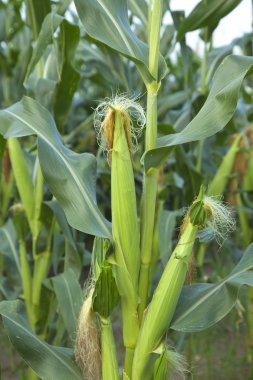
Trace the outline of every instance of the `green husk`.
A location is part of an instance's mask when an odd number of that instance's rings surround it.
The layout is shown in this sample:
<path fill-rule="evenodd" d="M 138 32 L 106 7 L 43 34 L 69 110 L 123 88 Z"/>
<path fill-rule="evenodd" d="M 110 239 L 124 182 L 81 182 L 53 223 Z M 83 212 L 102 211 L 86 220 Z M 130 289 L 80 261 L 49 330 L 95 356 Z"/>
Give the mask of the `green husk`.
<path fill-rule="evenodd" d="M 152 370 L 156 357 L 153 353 L 161 342 L 171 321 L 184 283 L 191 255 L 194 242 L 197 234 L 198 226 L 194 226 L 187 217 L 185 229 L 165 269 L 154 294 L 151 302 L 146 311 L 135 352 L 133 365 L 132 380 L 145 379 L 152 379 Z"/>
<path fill-rule="evenodd" d="M 201 187 L 198 199 L 194 201 L 185 218 L 181 231 L 181 237 L 176 247 L 173 252 L 160 280 L 149 305 L 145 312 L 135 352 L 133 363 L 132 380 L 146 379 L 147 380 L 152 379 L 153 367 L 156 357 L 156 351 L 163 339 L 172 319 L 186 276 L 192 253 L 193 246 L 197 235 L 198 229 L 204 227 L 206 223 L 211 228 L 210 222 L 216 226 L 217 222 L 221 220 L 223 216 L 222 212 L 226 214 L 219 203 L 216 208 L 213 200 L 204 196 L 204 189 Z M 217 211 L 218 215 L 214 215 L 214 211 Z"/>
<path fill-rule="evenodd" d="M 139 236 L 134 178 L 131 158 L 125 129 L 127 127 L 129 115 L 125 112 L 121 110 L 109 110 L 109 112 L 113 112 L 115 120 L 114 128 L 113 145 L 111 159 L 111 191 L 112 213 L 112 230 L 116 265 L 115 266 L 116 280 L 121 300 L 123 323 L 123 338 L 126 349 L 126 359 L 127 367 L 131 367 L 131 360 L 129 360 L 133 353 L 137 339 L 139 330 L 138 318 L 137 314 L 138 296 L 137 292 L 138 286 L 138 279 L 140 263 Z M 128 375 L 128 368 L 126 372 Z"/>

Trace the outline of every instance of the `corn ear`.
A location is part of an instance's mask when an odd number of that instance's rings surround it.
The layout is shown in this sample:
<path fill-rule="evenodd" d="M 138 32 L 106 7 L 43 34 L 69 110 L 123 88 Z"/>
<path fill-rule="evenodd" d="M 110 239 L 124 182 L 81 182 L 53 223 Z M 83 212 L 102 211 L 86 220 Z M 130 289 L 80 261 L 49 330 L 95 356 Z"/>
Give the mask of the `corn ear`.
<path fill-rule="evenodd" d="M 136 312 L 138 300 L 137 292 L 140 261 L 139 244 L 139 230 L 137 218 L 137 213 L 135 188 L 132 164 L 124 126 L 125 121 L 128 116 L 120 111 L 110 111 L 115 113 L 115 122 L 113 144 L 111 170 L 111 188 L 112 210 L 112 231 L 114 244 L 116 265 L 115 268 L 117 285 L 121 297 L 123 317 L 123 336 L 126 347 L 134 349 L 138 333 L 138 321 Z"/>
<path fill-rule="evenodd" d="M 133 367 L 133 380 L 144 379 L 148 380 L 152 378 L 152 368 L 156 357 L 152 353 L 160 343 L 171 321 L 184 283 L 191 255 L 194 242 L 197 234 L 198 226 L 192 224 L 189 219 L 180 239 L 165 269 L 154 294 L 151 302 L 146 312 L 135 352 Z"/>

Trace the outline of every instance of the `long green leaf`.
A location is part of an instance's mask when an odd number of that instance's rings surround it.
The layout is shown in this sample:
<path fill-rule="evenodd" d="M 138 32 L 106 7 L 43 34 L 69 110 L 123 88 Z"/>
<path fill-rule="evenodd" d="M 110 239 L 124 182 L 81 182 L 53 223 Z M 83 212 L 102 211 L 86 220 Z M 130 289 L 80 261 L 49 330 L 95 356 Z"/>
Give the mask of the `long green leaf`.
<path fill-rule="evenodd" d="M 65 212 L 68 221 L 70 225 L 79 230 L 93 235 L 105 237 L 111 237 L 110 227 L 109 223 L 103 216 L 97 206 L 96 201 L 95 189 L 96 173 L 96 160 L 94 156 L 90 154 L 78 154 L 68 149 L 63 145 L 51 114 L 36 101 L 28 97 L 24 97 L 21 101 L 4 110 L 0 111 L 0 132 L 6 138 L 13 136 L 17 137 L 35 134 L 38 136 L 38 143 L 39 157 L 43 175 L 52 193 L 58 200 Z"/>
<path fill-rule="evenodd" d="M 194 284 L 185 288 L 180 299 L 170 327 L 174 330 L 188 332 L 201 331 L 211 326 L 226 316 L 236 303 L 241 286 L 246 285 L 253 286 L 253 244 L 251 244 L 246 251 L 240 261 L 231 273 L 225 278 L 217 284 Z"/>
<path fill-rule="evenodd" d="M 184 20 L 179 29 L 178 36 L 178 40 L 181 40 L 187 32 L 196 30 L 202 28 L 207 27 L 213 30 L 218 24 L 221 18 L 222 18 L 232 11 L 242 0 L 210 0 L 212 1 L 201 0 L 186 19 Z"/>
<path fill-rule="evenodd" d="M 80 311 L 82 305 L 83 297 L 82 291 L 75 273 L 70 269 L 65 272 L 57 276 L 52 278 L 54 288 L 64 322 L 70 336 L 70 337 L 74 338 L 77 330 L 77 322 Z"/>
<path fill-rule="evenodd" d="M 127 0 L 74 0 L 78 14 L 88 34 L 95 39 L 105 44 L 134 61 L 135 61 L 139 70 L 146 82 L 152 81 L 152 77 L 148 69 L 148 58 L 149 52 L 148 45 L 139 40 L 131 29 L 128 19 Z M 161 78 L 165 75 L 167 70 L 165 61 L 160 55 L 160 73 L 159 77 Z"/>
<path fill-rule="evenodd" d="M 38 375 L 43 380 L 54 380 L 58 379 L 65 380 L 82 380 L 83 378 L 73 359 L 73 352 L 69 349 L 61 347 L 54 347 L 39 339 L 31 330 L 25 316 L 23 304 L 20 301 L 17 300 L 13 301 L 4 301 L 0 303 L 0 313 L 3 319 L 4 327 L 11 341 L 15 348 L 26 362 Z"/>
<path fill-rule="evenodd" d="M 195 141 L 203 140 L 215 134 L 223 129 L 231 119 L 236 110 L 239 93 L 242 82 L 245 77 L 252 72 L 253 64 L 253 57 L 231 55 L 224 59 L 218 68 L 214 76 L 212 86 L 208 97 L 204 105 L 196 116 L 181 132 L 160 137 L 157 141 L 157 148 L 146 153 L 144 157 L 144 162 L 146 171 L 153 167 L 159 166 L 170 151 L 172 146 Z"/>

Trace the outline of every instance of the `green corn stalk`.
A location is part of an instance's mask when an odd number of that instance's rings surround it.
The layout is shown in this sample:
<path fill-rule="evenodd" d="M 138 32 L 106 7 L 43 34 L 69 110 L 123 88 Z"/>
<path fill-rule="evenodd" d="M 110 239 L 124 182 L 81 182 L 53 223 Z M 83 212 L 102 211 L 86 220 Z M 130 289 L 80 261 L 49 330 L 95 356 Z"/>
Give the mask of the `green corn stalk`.
<path fill-rule="evenodd" d="M 148 298 L 150 279 L 150 268 L 152 260 L 152 247 L 155 218 L 155 208 L 157 192 L 157 179 L 158 173 L 157 169 L 151 169 L 149 172 L 144 174 L 144 181 L 142 205 L 141 218 L 141 263 L 139 285 L 139 290 L 140 302 L 138 310 L 140 322 L 147 304 Z M 147 85 L 147 120 L 145 142 L 145 152 L 156 147 L 157 129 L 157 96 L 160 85 L 158 82 L 158 66 L 160 39 L 160 30 L 163 5 L 163 0 L 149 0 L 149 7 L 149 69 L 155 80 L 151 83 Z"/>
<path fill-rule="evenodd" d="M 21 273 L 23 290 L 23 294 L 26 308 L 28 319 L 33 329 L 35 328 L 35 324 L 33 312 L 32 301 L 32 282 L 31 271 L 26 248 L 25 239 L 26 236 L 25 225 L 26 222 L 24 209 L 22 205 L 17 204 L 12 207 L 13 221 L 17 232 L 19 245 L 20 255 Z"/>
<path fill-rule="evenodd" d="M 115 343 L 113 335 L 112 326 L 110 318 L 106 318 L 100 317 L 101 335 L 101 344 L 102 366 L 102 379 L 104 380 L 108 379 L 115 380 L 120 380 L 117 358 Z"/>
<path fill-rule="evenodd" d="M 134 356 L 132 376 L 132 380 L 147 379 L 152 379 L 153 366 L 157 356 L 155 352 L 158 347 L 161 343 L 172 319 L 185 279 L 191 257 L 193 247 L 197 234 L 198 228 L 204 225 L 207 217 L 207 212 L 204 206 L 203 198 L 204 194 L 202 188 L 198 200 L 194 202 L 185 219 L 183 230 L 179 241 L 164 271 L 145 314 Z"/>
<path fill-rule="evenodd" d="M 30 228 L 33 234 L 33 217 L 34 213 L 33 208 L 34 188 L 30 174 L 28 170 L 22 150 L 19 141 L 15 138 L 10 138 L 8 141 L 8 145 L 11 164 L 19 194 L 25 210 Z"/>

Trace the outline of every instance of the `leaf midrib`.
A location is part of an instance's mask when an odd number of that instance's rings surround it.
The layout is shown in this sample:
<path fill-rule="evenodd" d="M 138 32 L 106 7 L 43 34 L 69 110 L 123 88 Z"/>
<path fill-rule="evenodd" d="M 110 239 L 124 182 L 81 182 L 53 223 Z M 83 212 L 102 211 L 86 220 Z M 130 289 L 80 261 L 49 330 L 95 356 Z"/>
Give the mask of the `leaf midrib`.
<path fill-rule="evenodd" d="M 225 284 L 234 278 L 243 273 L 247 271 L 252 268 L 253 265 L 251 265 L 251 266 L 240 271 L 235 273 L 234 275 L 229 276 L 223 280 L 220 284 L 217 284 L 214 288 L 195 303 L 182 315 L 178 318 L 176 319 L 176 323 L 172 323 L 171 327 L 172 326 L 175 324 L 177 324 L 182 320 L 185 318 L 200 305 L 204 302 L 217 291 Z"/>
<path fill-rule="evenodd" d="M 22 330 L 34 340 L 51 353 L 58 361 L 64 365 L 64 367 L 68 368 L 73 374 L 77 375 L 76 371 L 75 371 L 58 355 L 57 354 L 50 346 L 39 339 L 38 340 L 37 336 L 32 333 L 21 324 L 14 320 L 10 317 L 7 315 L 3 313 L 4 318 L 8 319 L 8 320 Z"/>
<path fill-rule="evenodd" d="M 12 117 L 16 118 L 26 125 L 33 131 L 53 149 L 56 154 L 60 157 L 67 168 L 72 175 L 77 185 L 79 190 L 91 211 L 102 228 L 110 237 L 110 232 L 106 225 L 101 221 L 100 213 L 99 213 L 95 204 L 90 198 L 89 194 L 86 190 L 82 185 L 78 177 L 75 173 L 73 169 L 68 163 L 67 161 L 61 153 L 48 139 L 46 139 L 44 135 L 39 132 L 32 126 L 22 118 L 7 109 L 8 110 L 4 110 L 5 112 L 10 114 Z"/>
<path fill-rule="evenodd" d="M 128 50 L 134 58 L 135 56 L 134 51 L 132 49 L 127 39 L 121 29 L 118 23 L 115 18 L 114 18 L 110 12 L 101 1 L 102 0 L 97 0 L 97 1 L 106 14 L 115 26 L 119 33 L 126 46 Z"/>

